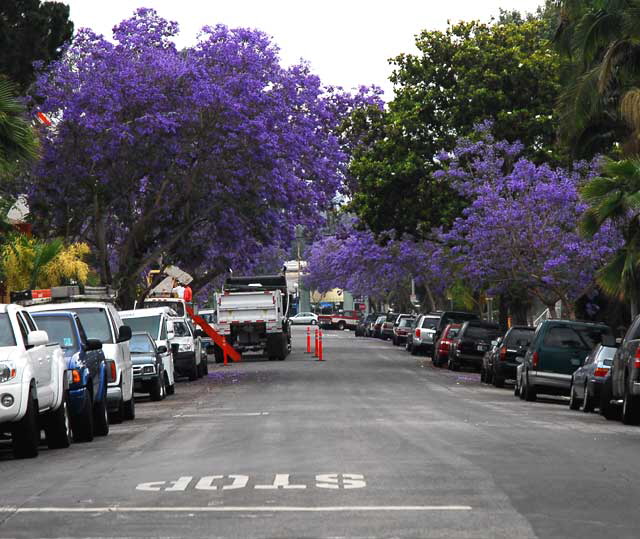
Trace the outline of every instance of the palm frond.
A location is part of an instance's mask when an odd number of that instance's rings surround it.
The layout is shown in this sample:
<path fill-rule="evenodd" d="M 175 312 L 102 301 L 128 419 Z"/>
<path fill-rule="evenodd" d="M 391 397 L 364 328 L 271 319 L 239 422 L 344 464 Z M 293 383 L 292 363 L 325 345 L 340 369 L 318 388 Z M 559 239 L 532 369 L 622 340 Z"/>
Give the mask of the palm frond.
<path fill-rule="evenodd" d="M 625 93 L 620 102 L 620 111 L 623 118 L 634 131 L 640 131 L 640 88 L 635 87 Z"/>

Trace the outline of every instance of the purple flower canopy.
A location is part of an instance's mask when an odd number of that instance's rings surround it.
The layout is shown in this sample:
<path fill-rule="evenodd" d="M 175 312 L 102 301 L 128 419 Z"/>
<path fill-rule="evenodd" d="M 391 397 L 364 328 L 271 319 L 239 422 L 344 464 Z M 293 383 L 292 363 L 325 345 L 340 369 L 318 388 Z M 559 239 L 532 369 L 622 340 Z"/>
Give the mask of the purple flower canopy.
<path fill-rule="evenodd" d="M 477 126 L 473 138 L 461 138 L 452 152 L 441 152 L 438 158 L 444 168 L 436 173 L 436 178 L 451 185 L 469 204 L 448 230 L 432 230 L 430 241 L 417 241 L 411 238 L 394 240 L 375 238 L 370 231 L 353 230 L 350 235 L 325 239 L 312 246 L 307 283 L 321 290 L 339 286 L 359 294 L 370 294 L 378 299 L 399 285 L 406 286 L 412 276 L 436 292 L 442 292 L 459 279 L 476 292 L 487 291 L 493 293 L 523 291 L 549 304 L 561 299 L 571 304 L 594 285 L 595 272 L 621 246 L 621 236 L 608 225 L 591 239 L 584 238 L 577 231 L 578 222 L 585 209 L 579 195 L 579 186 L 597 174 L 598 163 L 576 162 L 571 170 L 555 169 L 521 158 L 522 144 L 493 140 L 489 122 Z"/>
<path fill-rule="evenodd" d="M 316 227 L 335 196 L 345 185 L 348 158 L 347 143 L 339 136 L 338 127 L 355 106 L 381 105 L 378 89 L 359 88 L 353 95 L 339 88 L 326 88 L 305 64 L 281 67 L 277 47 L 260 31 L 222 26 L 204 26 L 196 46 L 179 51 L 173 41 L 179 25 L 160 18 L 154 10 L 143 8 L 114 28 L 113 43 L 87 29 L 80 29 L 62 58 L 39 77 L 36 94 L 42 98 L 39 108 L 56 119 L 56 127 L 45 136 L 42 160 L 31 181 L 24 186 L 38 227 L 51 233 L 88 240 L 102 263 L 101 276 L 114 275 L 114 281 L 136 276 L 160 255 L 199 275 L 215 275 L 231 266 L 236 270 L 249 269 L 262 250 L 289 245 L 295 224 Z"/>

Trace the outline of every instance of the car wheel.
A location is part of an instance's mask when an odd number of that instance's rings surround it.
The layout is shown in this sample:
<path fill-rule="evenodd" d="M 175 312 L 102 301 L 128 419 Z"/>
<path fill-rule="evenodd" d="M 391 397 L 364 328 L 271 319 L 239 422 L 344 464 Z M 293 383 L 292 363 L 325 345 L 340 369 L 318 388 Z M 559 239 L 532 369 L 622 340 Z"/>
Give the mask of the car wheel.
<path fill-rule="evenodd" d="M 82 410 L 78 416 L 73 418 L 73 436 L 74 442 L 91 442 L 94 437 L 94 426 L 93 422 L 94 418 L 93 413 L 93 402 L 91 398 L 91 394 L 87 391 L 87 393 Z"/>
<path fill-rule="evenodd" d="M 340 321 L 338 324 L 338 330 L 340 330 L 342 331 L 346 329 L 346 325 L 344 321 Z"/>
<path fill-rule="evenodd" d="M 410 351 L 412 356 L 416 356 L 419 355 L 419 348 L 412 346 Z"/>
<path fill-rule="evenodd" d="M 519 397 L 520 395 L 520 387 L 517 379 L 514 385 L 514 395 L 515 397 Z"/>
<path fill-rule="evenodd" d="M 502 377 L 498 376 L 494 373 L 490 373 L 490 383 L 491 383 L 497 388 L 502 388 L 504 387 L 505 379 Z"/>
<path fill-rule="evenodd" d="M 615 420 L 620 419 L 620 411 L 618 406 L 611 403 L 613 398 L 612 389 L 612 382 L 610 378 L 604 382 L 602 388 L 600 398 L 600 413 L 608 420 Z"/>
<path fill-rule="evenodd" d="M 31 387 L 27 403 L 27 408 L 25 414 L 21 420 L 15 425 L 12 436 L 12 449 L 14 457 L 19 459 L 26 458 L 33 458 L 38 456 L 38 447 L 40 439 L 40 429 L 38 423 L 38 403 L 34 395 L 35 390 Z"/>
<path fill-rule="evenodd" d="M 188 377 L 189 381 L 193 381 L 197 380 L 199 371 L 199 368 L 195 361 L 194 357 L 193 363 L 190 368 Z"/>
<path fill-rule="evenodd" d="M 589 394 L 588 384 L 585 383 L 583 400 L 582 407 L 583 412 L 588 413 L 592 413 L 595 407 L 594 398 Z"/>
<path fill-rule="evenodd" d="M 638 404 L 638 398 L 632 395 L 629 390 L 628 383 L 625 383 L 625 392 L 622 410 L 622 423 L 629 425 L 636 425 L 640 423 L 640 416 Z"/>
<path fill-rule="evenodd" d="M 208 376 L 209 371 L 208 366 L 208 360 L 206 357 L 203 361 L 203 372 L 204 376 Z"/>
<path fill-rule="evenodd" d="M 135 399 L 132 392 L 132 396 L 130 400 L 124 403 L 124 411 L 123 415 L 125 420 L 135 420 Z"/>
<path fill-rule="evenodd" d="M 535 402 L 537 399 L 537 392 L 534 386 L 529 382 L 526 374 L 525 373 L 524 382 L 524 400 L 531 402 Z"/>
<path fill-rule="evenodd" d="M 486 383 L 486 379 L 485 372 L 484 368 L 481 368 L 480 375 L 480 379 L 481 383 Z"/>
<path fill-rule="evenodd" d="M 124 418 L 124 400 L 121 398 L 116 409 L 109 411 L 109 422 L 112 424 L 118 424 L 123 422 Z"/>
<path fill-rule="evenodd" d="M 318 324 L 317 320 L 312 320 L 311 323 L 311 325 L 316 325 Z"/>
<path fill-rule="evenodd" d="M 150 392 L 150 399 L 153 401 L 158 401 L 162 400 L 164 392 L 164 382 L 161 374 L 156 377 L 156 381 L 154 386 Z"/>
<path fill-rule="evenodd" d="M 106 436 L 109 432 L 109 422 L 106 404 L 106 386 L 101 401 L 94 403 L 93 416 L 94 414 L 94 434 L 97 436 Z"/>
<path fill-rule="evenodd" d="M 569 408 L 572 410 L 578 410 L 580 407 L 580 403 L 577 396 L 575 389 L 575 385 L 573 384 L 572 384 L 570 389 L 570 393 Z"/>
<path fill-rule="evenodd" d="M 69 448 L 72 438 L 72 432 L 70 414 L 67 398 L 65 395 L 60 406 L 54 411 L 48 412 L 45 427 L 46 438 L 49 449 Z"/>

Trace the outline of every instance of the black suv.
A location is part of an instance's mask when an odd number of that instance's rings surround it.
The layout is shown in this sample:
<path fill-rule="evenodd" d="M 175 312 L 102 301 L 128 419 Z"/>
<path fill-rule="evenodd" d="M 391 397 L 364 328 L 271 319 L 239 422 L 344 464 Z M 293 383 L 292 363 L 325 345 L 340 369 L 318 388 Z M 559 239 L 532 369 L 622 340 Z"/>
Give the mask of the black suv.
<path fill-rule="evenodd" d="M 492 341 L 497 340 L 501 333 L 497 323 L 478 320 L 471 320 L 464 323 L 457 336 L 453 341 L 449 355 L 448 366 L 449 370 L 459 370 L 462 365 L 468 365 L 480 370 L 482 365 L 484 354 L 489 350 Z"/>
<path fill-rule="evenodd" d="M 535 328 L 524 326 L 514 326 L 507 331 L 498 348 L 489 367 L 488 380 L 496 387 L 503 387 L 506 379 L 516 380 L 516 371 L 519 363 L 515 358 L 522 357 L 532 341 L 535 333 Z"/>

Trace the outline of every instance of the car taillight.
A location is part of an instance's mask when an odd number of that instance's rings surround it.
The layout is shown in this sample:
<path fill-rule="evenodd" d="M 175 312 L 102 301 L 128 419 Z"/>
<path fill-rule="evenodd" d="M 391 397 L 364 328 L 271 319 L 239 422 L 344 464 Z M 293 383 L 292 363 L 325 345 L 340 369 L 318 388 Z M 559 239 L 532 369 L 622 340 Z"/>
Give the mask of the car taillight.
<path fill-rule="evenodd" d="M 595 377 L 605 377 L 609 371 L 609 368 L 604 368 L 600 367 L 595 369 L 594 374 Z M 637 359 L 636 362 L 638 361 Z"/>
<path fill-rule="evenodd" d="M 117 374 L 116 365 L 114 361 L 110 359 L 107 363 L 108 371 L 108 382 L 110 383 L 115 382 L 117 378 Z"/>
<path fill-rule="evenodd" d="M 415 334 L 415 336 L 419 338 L 421 334 L 421 330 L 420 329 L 416 329 Z"/>
<path fill-rule="evenodd" d="M 532 364 L 534 368 L 537 368 L 538 366 L 539 360 L 539 356 L 537 352 L 534 352 L 532 356 Z"/>
<path fill-rule="evenodd" d="M 500 360 L 505 362 L 507 354 L 507 350 L 506 346 L 502 346 L 500 350 Z"/>

